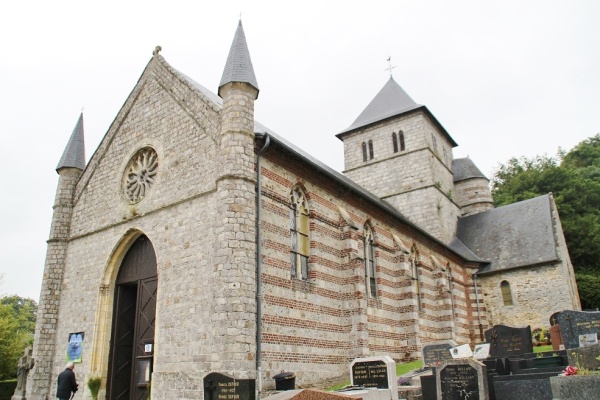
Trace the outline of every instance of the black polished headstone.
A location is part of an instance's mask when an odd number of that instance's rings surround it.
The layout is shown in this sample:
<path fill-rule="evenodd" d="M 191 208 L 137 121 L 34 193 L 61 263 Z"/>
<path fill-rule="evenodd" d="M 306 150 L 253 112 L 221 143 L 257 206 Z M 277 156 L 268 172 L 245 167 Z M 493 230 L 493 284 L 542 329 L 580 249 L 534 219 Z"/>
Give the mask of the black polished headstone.
<path fill-rule="evenodd" d="M 356 362 L 351 366 L 352 380 L 353 384 L 357 386 L 370 387 L 375 387 L 381 389 L 385 389 L 389 388 L 387 366 L 384 361 L 367 361 L 365 362 Z"/>
<path fill-rule="evenodd" d="M 437 369 L 436 375 L 438 399 L 445 400 L 489 400 L 489 394 L 487 388 L 487 373 L 485 365 L 475 360 L 455 360 L 455 361 L 447 363 Z"/>
<path fill-rule="evenodd" d="M 450 349 L 457 346 L 457 343 L 450 341 L 440 342 L 427 344 L 422 347 L 423 363 L 425 367 L 435 367 L 443 364 L 444 362 L 452 360 L 453 358 L 450 352 Z"/>
<path fill-rule="evenodd" d="M 492 378 L 495 393 L 497 399 L 506 400 L 550 400 L 553 398 L 549 379 L 553 376 L 557 376 L 557 373 L 537 373 L 518 375 L 514 375 L 496 376 Z"/>
<path fill-rule="evenodd" d="M 490 356 L 495 357 L 519 356 L 525 353 L 533 352 L 533 348 L 531 330 L 530 326 L 522 328 L 518 328 L 501 325 L 496 325 L 485 332 L 486 342 L 490 343 Z"/>
<path fill-rule="evenodd" d="M 587 312 L 567 310 L 561 312 L 557 317 L 563 342 L 566 350 L 580 347 L 579 340 L 580 335 L 592 334 L 596 333 L 600 340 L 600 312 Z"/>
<path fill-rule="evenodd" d="M 204 400 L 256 400 L 256 395 L 255 390 L 256 386 L 255 379 L 238 379 L 226 374 L 213 372 L 205 376 L 204 381 Z"/>

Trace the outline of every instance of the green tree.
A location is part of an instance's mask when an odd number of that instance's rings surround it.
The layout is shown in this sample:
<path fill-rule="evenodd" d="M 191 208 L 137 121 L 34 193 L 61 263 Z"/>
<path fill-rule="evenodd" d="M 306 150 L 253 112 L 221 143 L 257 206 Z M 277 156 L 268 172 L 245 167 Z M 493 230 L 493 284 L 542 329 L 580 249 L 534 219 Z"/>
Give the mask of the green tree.
<path fill-rule="evenodd" d="M 37 309 L 37 304 L 34 300 L 13 295 L 0 298 L 0 380 L 12 378 L 16 377 L 18 358 L 22 355 L 25 348 L 32 343 Z"/>
<path fill-rule="evenodd" d="M 600 297 L 594 290 L 600 287 L 600 198 L 600 134 L 583 141 L 567 153 L 559 149 L 556 157 L 540 156 L 532 158 L 513 158 L 499 167 L 492 179 L 492 193 L 496 206 L 502 206 L 552 192 L 559 212 L 569 251 L 576 273 L 583 308 L 593 308 L 600 307 Z"/>

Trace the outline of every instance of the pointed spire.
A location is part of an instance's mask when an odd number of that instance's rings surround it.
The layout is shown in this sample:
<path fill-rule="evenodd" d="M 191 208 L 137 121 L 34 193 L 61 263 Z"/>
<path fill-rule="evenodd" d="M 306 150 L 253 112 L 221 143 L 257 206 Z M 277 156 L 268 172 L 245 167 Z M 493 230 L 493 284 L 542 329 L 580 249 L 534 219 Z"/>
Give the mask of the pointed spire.
<path fill-rule="evenodd" d="M 241 20 L 240 20 L 234 37 L 220 83 L 218 93 L 220 97 L 220 88 L 228 83 L 235 82 L 242 82 L 247 83 L 254 87 L 257 91 L 259 90 L 252 64 Z"/>
<path fill-rule="evenodd" d="M 79 118 L 70 138 L 56 169 L 57 171 L 62 168 L 77 168 L 84 171 L 86 165 L 85 160 L 84 130 L 83 125 L 83 113 L 81 113 Z"/>
<path fill-rule="evenodd" d="M 341 134 L 354 130 L 372 123 L 377 122 L 395 115 L 416 109 L 423 106 L 416 103 L 412 99 L 398 84 L 391 76 L 386 84 L 352 124 L 351 126 L 340 133 Z"/>

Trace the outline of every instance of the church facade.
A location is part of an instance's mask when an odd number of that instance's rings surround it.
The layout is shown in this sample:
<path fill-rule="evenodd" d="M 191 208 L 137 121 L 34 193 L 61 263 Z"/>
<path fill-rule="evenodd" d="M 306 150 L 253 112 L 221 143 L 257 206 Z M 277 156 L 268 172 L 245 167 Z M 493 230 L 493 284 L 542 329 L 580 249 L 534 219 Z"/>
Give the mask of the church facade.
<path fill-rule="evenodd" d="M 298 386 L 314 386 L 347 374 L 348 363 L 357 356 L 388 355 L 398 361 L 416 360 L 424 343 L 447 339 L 473 344 L 483 341 L 483 332 L 491 323 L 540 324 L 554 311 L 580 308 L 577 291 L 556 208 L 550 194 L 511 211 L 510 206 L 494 209 L 486 179 L 468 159 L 452 160 L 453 139 L 425 106 L 416 104 L 392 78 L 351 126 L 337 135 L 344 143 L 346 170 L 341 175 L 254 120 L 253 105 L 260 93 L 240 21 L 216 96 L 172 67 L 156 52 L 89 162 L 85 164 L 83 116 L 79 120 L 57 168 L 59 178 L 47 254 L 34 345 L 35 366 L 27 384 L 28 399 L 53 398 L 56 376 L 62 370 L 72 333 L 83 333 L 81 364 L 75 367 L 82 392 L 89 377 L 102 377 L 100 399 L 145 399 L 151 389 L 153 399 L 196 399 L 204 397 L 203 377 L 214 371 L 257 380 L 258 392 L 275 387 L 272 377 L 283 370 L 296 372 Z M 515 212 L 538 222 L 519 225 Z M 531 234 L 542 239 L 517 246 Z M 530 307 L 543 296 L 545 309 Z"/>

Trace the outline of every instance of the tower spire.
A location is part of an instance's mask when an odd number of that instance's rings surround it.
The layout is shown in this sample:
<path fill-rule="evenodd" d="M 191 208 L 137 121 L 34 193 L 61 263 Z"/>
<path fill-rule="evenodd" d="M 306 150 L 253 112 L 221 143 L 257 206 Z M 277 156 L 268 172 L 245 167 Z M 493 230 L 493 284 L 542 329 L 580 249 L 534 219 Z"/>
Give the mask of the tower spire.
<path fill-rule="evenodd" d="M 76 168 L 83 171 L 85 168 L 85 149 L 84 138 L 83 115 L 83 111 L 82 111 L 70 138 L 61 158 L 56 168 L 57 171 L 62 168 Z"/>
<path fill-rule="evenodd" d="M 258 91 L 259 90 L 252 64 L 242 24 L 241 19 L 240 18 L 238 25 L 230 50 L 218 89 L 218 93 L 221 98 L 221 88 L 228 83 L 235 82 L 240 82 L 249 84 Z"/>

